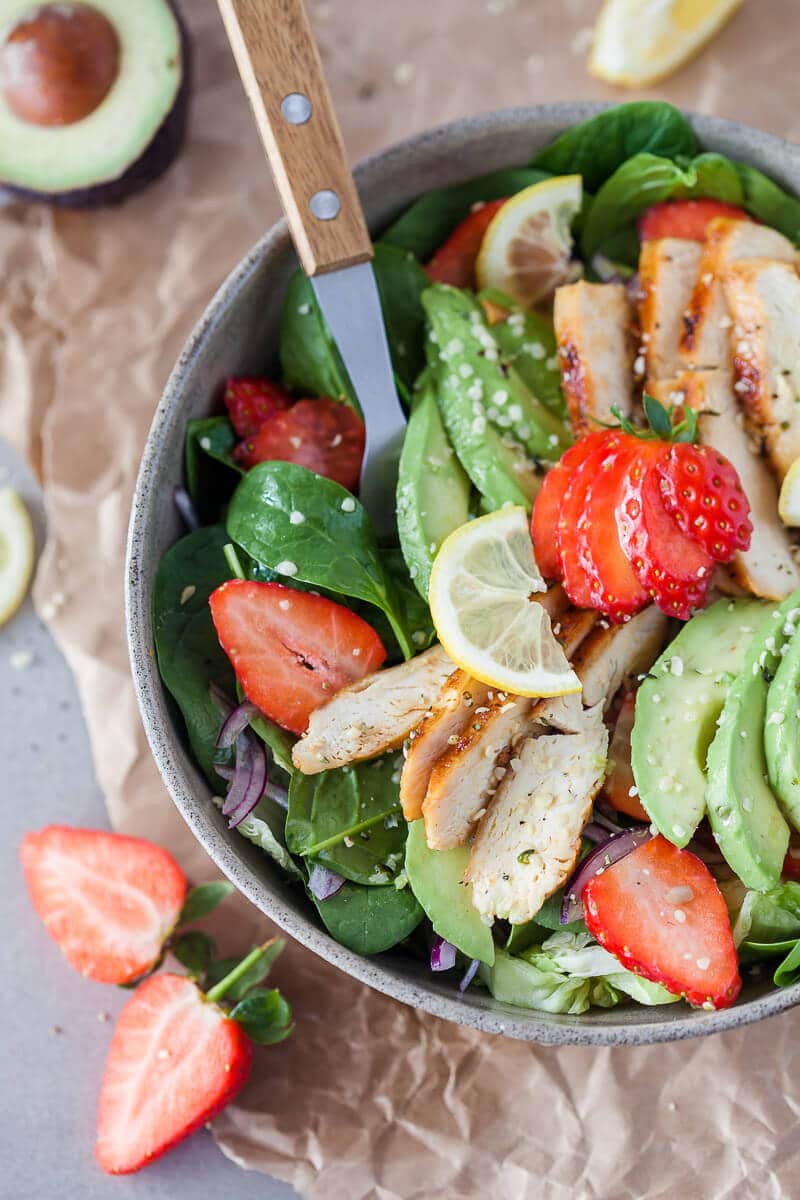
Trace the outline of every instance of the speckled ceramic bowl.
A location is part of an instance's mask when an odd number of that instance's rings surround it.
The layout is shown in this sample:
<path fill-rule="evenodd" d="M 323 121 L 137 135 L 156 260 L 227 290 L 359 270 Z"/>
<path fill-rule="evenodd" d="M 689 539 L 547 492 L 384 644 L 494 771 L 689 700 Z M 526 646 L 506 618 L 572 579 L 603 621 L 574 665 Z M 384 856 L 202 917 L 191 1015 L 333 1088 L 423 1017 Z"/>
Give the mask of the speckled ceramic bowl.
<path fill-rule="evenodd" d="M 217 408 L 226 376 L 269 369 L 275 356 L 279 315 L 286 281 L 297 264 L 284 222 L 275 226 L 232 271 L 194 330 L 170 378 L 152 425 L 142 461 L 130 524 L 126 587 L 128 636 L 134 680 L 146 732 L 158 767 L 180 812 L 217 865 L 252 902 L 302 944 L 357 979 L 401 1001 L 444 1018 L 489 1031 L 541 1043 L 636 1044 L 698 1036 L 735 1027 L 777 1013 L 800 1002 L 800 984 L 779 992 L 767 980 L 747 984 L 734 1008 L 715 1013 L 693 1010 L 682 1004 L 660 1008 L 637 1006 L 592 1011 L 579 1017 L 532 1012 L 500 1003 L 478 989 L 459 996 L 452 978 L 432 975 L 423 964 L 397 950 L 372 958 L 359 957 L 330 938 L 300 890 L 290 885 L 267 857 L 228 827 L 210 801 L 209 787 L 192 760 L 158 675 L 151 631 L 151 591 L 155 569 L 164 551 L 182 532 L 172 501 L 172 488 L 181 481 L 184 431 L 189 418 L 205 417 Z M 565 128 L 592 115 L 600 106 L 585 104 L 556 104 L 481 115 L 421 134 L 368 159 L 355 172 L 369 224 L 375 233 L 422 192 L 524 162 Z M 800 148 L 733 122 L 699 116 L 692 119 L 703 145 L 755 165 L 795 192 L 800 192 Z"/>

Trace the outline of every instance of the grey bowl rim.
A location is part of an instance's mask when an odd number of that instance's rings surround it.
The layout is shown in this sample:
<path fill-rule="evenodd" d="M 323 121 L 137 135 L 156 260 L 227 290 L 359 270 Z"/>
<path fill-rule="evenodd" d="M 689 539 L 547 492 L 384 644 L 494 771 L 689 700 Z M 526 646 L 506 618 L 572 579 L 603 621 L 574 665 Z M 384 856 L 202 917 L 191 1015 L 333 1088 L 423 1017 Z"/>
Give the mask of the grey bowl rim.
<path fill-rule="evenodd" d="M 705 1036 L 737 1028 L 776 1015 L 800 1004 L 800 982 L 719 1011 L 705 1012 L 665 1009 L 671 1016 L 641 1024 L 597 1023 L 551 1024 L 536 1018 L 535 1011 L 496 1003 L 493 1009 L 471 1007 L 455 990 L 452 996 L 403 978 L 379 956 L 369 958 L 350 951 L 309 918 L 290 911 L 272 891 L 272 884 L 239 862 L 232 852 L 232 839 L 214 827 L 203 814 L 192 815 L 191 789 L 172 747 L 181 740 L 176 728 L 162 729 L 151 707 L 151 689 L 162 687 L 152 651 L 150 597 L 142 591 L 135 563 L 148 550 L 140 528 L 148 501 L 157 492 L 161 434 L 175 406 L 180 407 L 183 377 L 215 332 L 220 316 L 236 299 L 242 286 L 270 253 L 290 240 L 285 217 L 268 229 L 227 274 L 193 328 L 168 379 L 151 424 L 139 468 L 130 515 L 125 564 L 125 618 L 130 662 L 137 702 L 151 753 L 174 804 L 211 859 L 245 897 L 297 942 L 358 981 L 394 999 L 457 1024 L 541 1045 L 644 1045 Z M 506 129 L 535 120 L 558 120 L 565 128 L 615 105 L 588 101 L 564 102 L 505 108 L 456 119 L 414 134 L 362 159 L 353 170 L 357 182 L 411 154 L 449 138 L 479 135 L 488 128 Z M 780 137 L 733 120 L 683 110 L 702 136 L 726 135 L 800 160 L 800 148 Z"/>

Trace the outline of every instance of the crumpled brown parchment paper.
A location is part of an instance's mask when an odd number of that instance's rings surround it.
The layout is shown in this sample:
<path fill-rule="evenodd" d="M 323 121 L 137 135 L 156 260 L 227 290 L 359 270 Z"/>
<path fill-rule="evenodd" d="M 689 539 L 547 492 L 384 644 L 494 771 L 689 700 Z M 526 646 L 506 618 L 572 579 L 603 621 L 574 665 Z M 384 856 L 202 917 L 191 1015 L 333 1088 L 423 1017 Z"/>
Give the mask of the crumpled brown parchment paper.
<path fill-rule="evenodd" d="M 631 1049 L 538 1048 L 460 1029 L 374 994 L 295 945 L 288 948 L 275 973 L 296 1009 L 297 1032 L 287 1043 L 262 1053 L 245 1094 L 214 1123 L 220 1146 L 237 1162 L 289 1180 L 305 1197 L 394 1200 L 429 1198 L 682 1200 L 778 1200 L 798 1194 L 800 1084 L 792 1042 L 800 1030 L 800 1012 L 705 1041 Z M 1 328 L 0 433 L 30 455 L 44 477 L 50 536 L 35 585 L 39 613 L 49 622 L 76 674 L 92 739 L 97 773 L 115 825 L 156 838 L 171 848 L 196 879 L 215 873 L 174 811 L 147 751 L 129 679 L 122 602 L 123 554 L 130 498 L 152 410 L 182 343 L 219 281 L 278 213 L 278 205 L 212 0 L 183 0 L 195 45 L 196 80 L 190 145 L 166 179 L 117 210 L 67 214 L 14 204 L 0 211 Z M 478 110 L 560 98 L 625 98 L 589 78 L 582 67 L 595 0 L 407 0 L 400 6 L 366 0 L 310 4 L 352 159 L 426 126 Z M 687 107 L 737 118 L 792 138 L 800 135 L 796 85 L 800 35 L 795 0 L 752 0 L 701 58 L 653 92 Z M 229 902 L 224 936 L 226 953 L 242 947 L 268 924 L 242 901 Z"/>

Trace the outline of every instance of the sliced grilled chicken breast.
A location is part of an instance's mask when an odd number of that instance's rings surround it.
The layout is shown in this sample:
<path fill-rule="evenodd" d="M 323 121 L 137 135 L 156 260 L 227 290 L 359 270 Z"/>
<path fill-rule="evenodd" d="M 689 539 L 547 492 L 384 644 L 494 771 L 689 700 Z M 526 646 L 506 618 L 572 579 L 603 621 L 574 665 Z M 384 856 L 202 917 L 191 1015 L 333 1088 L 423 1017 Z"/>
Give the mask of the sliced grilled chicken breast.
<path fill-rule="evenodd" d="M 680 356 L 680 345 L 684 330 L 684 315 L 693 292 L 703 249 L 699 243 L 683 239 L 666 238 L 643 242 L 639 265 L 642 298 L 639 307 L 642 346 L 648 375 L 656 379 L 672 376 L 683 366 Z"/>
<path fill-rule="evenodd" d="M 567 880 L 580 850 L 580 835 L 590 816 L 593 801 L 603 781 L 609 737 L 602 718 L 602 706 L 585 711 L 581 732 L 545 734 L 525 740 L 510 764 L 491 805 L 478 827 L 464 881 L 472 884 L 472 902 L 487 922 L 500 916 L 515 924 L 525 923 L 537 914 L 545 900 Z"/>
<path fill-rule="evenodd" d="M 607 707 L 623 684 L 629 684 L 637 675 L 647 671 L 661 652 L 667 633 L 668 619 L 655 605 L 650 605 L 621 625 L 597 626 L 578 648 L 573 660 L 573 665 L 583 684 L 583 704 L 590 709 L 596 706 Z"/>
<path fill-rule="evenodd" d="M 752 259 L 729 266 L 724 277 L 725 296 L 734 322 L 733 357 L 735 379 L 734 388 L 746 410 L 751 426 L 764 440 L 770 461 L 780 481 L 800 453 L 800 279 L 793 264 L 774 260 Z"/>
<path fill-rule="evenodd" d="M 576 435 L 598 428 L 594 419 L 613 422 L 612 405 L 616 405 L 624 415 L 630 414 L 633 404 L 633 369 L 634 346 L 631 334 L 634 314 L 624 284 L 596 284 L 581 282 L 558 288 L 555 294 L 554 321 L 559 350 L 563 388 L 573 429 Z"/>
<path fill-rule="evenodd" d="M 411 731 L 418 725 L 440 693 L 443 683 L 456 668 L 439 644 L 397 667 L 377 671 L 335 694 L 329 702 L 312 714 L 307 731 L 292 749 L 294 765 L 305 774 L 314 774 L 352 762 L 368 759 L 400 746 Z"/>

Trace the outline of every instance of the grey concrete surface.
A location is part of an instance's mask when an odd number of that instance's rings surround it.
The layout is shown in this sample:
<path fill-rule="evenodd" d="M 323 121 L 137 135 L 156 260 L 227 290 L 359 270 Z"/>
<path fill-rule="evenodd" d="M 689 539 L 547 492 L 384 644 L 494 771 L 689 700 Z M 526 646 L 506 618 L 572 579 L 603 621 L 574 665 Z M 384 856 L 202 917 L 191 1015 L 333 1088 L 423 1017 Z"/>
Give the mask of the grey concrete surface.
<path fill-rule="evenodd" d="M 124 991 L 83 980 L 66 965 L 29 904 L 16 851 L 25 830 L 56 822 L 96 828 L 108 826 L 102 796 L 94 779 L 87 737 L 70 671 L 28 599 L 18 614 L 0 632 L 0 749 L 3 761 L 3 833 L 0 839 L 0 876 L 3 881 L 0 923 L 0 1200 L 175 1200 L 220 1197 L 235 1200 L 290 1200 L 297 1193 L 282 1183 L 256 1172 L 244 1172 L 225 1159 L 205 1130 L 138 1175 L 112 1180 L 95 1166 L 93 1150 L 96 1100 L 115 1015 L 128 997 Z M 34 516 L 40 545 L 45 530 L 39 492 L 30 472 L 0 442 L 0 486 L 11 482 L 22 494 Z M 34 658 L 25 669 L 12 668 L 11 657 L 20 651 L 29 651 Z"/>

